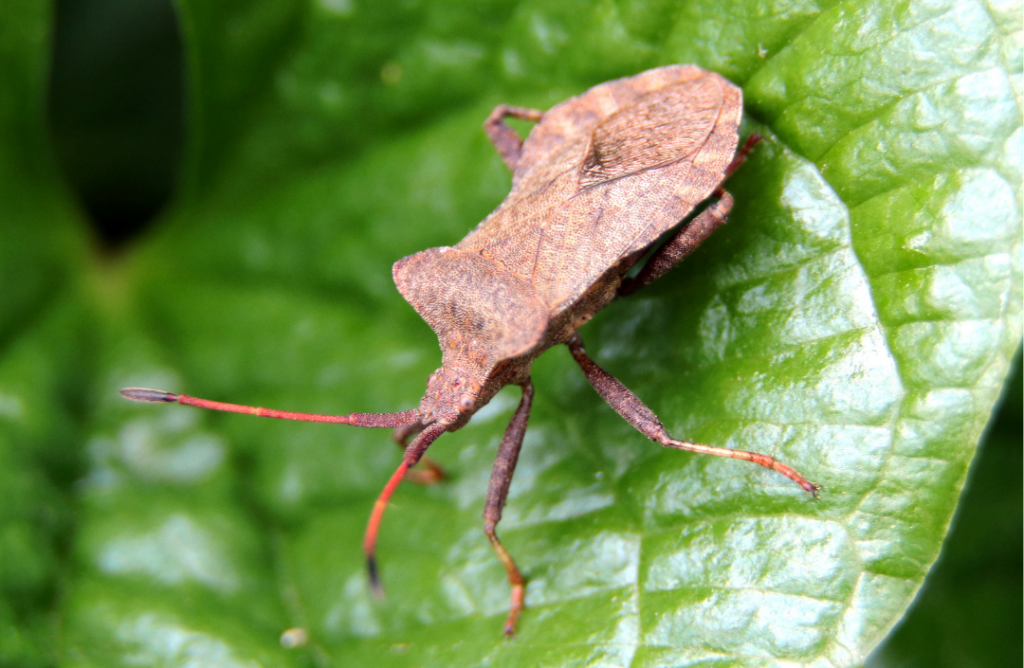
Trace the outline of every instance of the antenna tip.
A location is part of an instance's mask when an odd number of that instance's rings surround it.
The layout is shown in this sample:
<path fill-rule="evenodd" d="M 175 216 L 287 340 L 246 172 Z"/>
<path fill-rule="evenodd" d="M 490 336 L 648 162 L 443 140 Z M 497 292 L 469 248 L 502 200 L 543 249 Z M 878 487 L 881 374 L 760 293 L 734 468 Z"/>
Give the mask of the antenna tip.
<path fill-rule="evenodd" d="M 145 388 L 132 387 L 120 390 L 121 395 L 130 400 L 142 402 L 165 403 L 172 403 L 178 401 L 178 395 L 168 392 L 160 390 Z"/>
<path fill-rule="evenodd" d="M 819 498 L 819 492 L 823 489 L 822 485 L 812 483 L 808 481 L 804 480 L 799 482 L 800 486 L 814 498 Z"/>
<path fill-rule="evenodd" d="M 374 555 L 368 555 L 366 564 L 368 577 L 372 590 L 376 598 L 380 599 L 384 599 L 384 591 L 380 579 L 376 559 Z"/>

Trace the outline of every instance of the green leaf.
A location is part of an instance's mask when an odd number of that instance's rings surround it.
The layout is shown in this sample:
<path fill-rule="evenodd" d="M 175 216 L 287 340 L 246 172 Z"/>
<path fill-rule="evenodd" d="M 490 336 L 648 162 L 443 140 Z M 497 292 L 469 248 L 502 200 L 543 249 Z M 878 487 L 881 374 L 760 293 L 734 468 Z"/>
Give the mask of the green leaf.
<path fill-rule="evenodd" d="M 363 3 L 357 0 L 178 2 L 188 62 L 189 133 L 179 195 L 153 233 L 112 264 L 92 249 L 47 155 L 43 106 L 49 15 L 44 6 L 19 0 L 0 7 L 0 98 L 19 102 L 0 106 L 0 283 L 0 484 L 8 501 L 0 512 L 0 665 L 546 665 L 666 666 L 859 665 L 909 606 L 940 550 L 971 460 L 1021 336 L 1021 6 L 1015 1 L 658 2 L 605 1 Z M 443 437 L 430 450 L 451 478 L 432 487 L 401 486 L 388 508 L 378 546 L 387 599 L 376 601 L 366 585 L 361 542 L 368 511 L 400 457 L 385 432 L 128 404 L 116 394 L 121 386 L 154 386 L 220 400 L 313 412 L 392 411 L 414 407 L 440 357 L 432 333 L 393 288 L 390 264 L 425 247 L 453 244 L 500 202 L 511 178 L 478 126 L 497 102 L 546 108 L 601 81 L 680 61 L 718 70 L 745 88 L 746 125 L 768 137 L 727 184 L 737 203 L 728 224 L 682 266 L 644 292 L 613 304 L 581 331 L 592 355 L 656 411 L 672 434 L 695 441 L 771 454 L 825 487 L 817 501 L 780 476 L 741 462 L 661 450 L 604 405 L 563 349 L 551 350 L 534 365 L 535 410 L 499 533 L 530 581 L 518 637 L 500 636 L 510 590 L 480 522 L 494 451 L 519 398 L 507 388 L 463 430 Z"/>
<path fill-rule="evenodd" d="M 971 467 L 971 472 L 939 560 L 930 572 L 909 613 L 869 660 L 871 668 L 896 666 L 937 668 L 948 666 L 1013 664 L 1022 651 L 1003 639 L 1014 636 L 1021 620 L 1014 584 L 1021 581 L 1019 565 L 1021 538 L 1021 480 L 1014 474 L 1022 464 L 1021 357 L 1018 351 L 1012 375 L 1008 380 L 1001 406 L 991 421 Z"/>

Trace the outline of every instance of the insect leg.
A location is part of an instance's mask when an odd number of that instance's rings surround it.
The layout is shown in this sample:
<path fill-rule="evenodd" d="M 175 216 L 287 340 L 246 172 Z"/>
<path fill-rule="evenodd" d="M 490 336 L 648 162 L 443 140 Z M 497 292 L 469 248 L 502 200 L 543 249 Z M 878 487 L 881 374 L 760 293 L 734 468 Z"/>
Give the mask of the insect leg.
<path fill-rule="evenodd" d="M 377 567 L 375 552 L 380 523 L 389 499 L 405 476 L 406 472 L 420 460 L 430 444 L 446 430 L 446 424 L 434 423 L 422 431 L 406 449 L 401 463 L 385 486 L 375 503 L 364 536 L 363 548 L 367 561 L 367 571 L 371 586 L 377 596 L 384 596 Z"/>
<path fill-rule="evenodd" d="M 619 297 L 629 295 L 659 278 L 690 254 L 719 227 L 724 224 L 733 205 L 733 198 L 720 187 L 713 195 L 720 199 L 683 228 L 651 257 L 636 277 L 625 279 L 618 290 Z M 759 133 L 752 133 L 724 173 L 726 179 L 744 163 L 752 150 L 763 138 Z"/>
<path fill-rule="evenodd" d="M 495 532 L 496 525 L 500 520 L 519 455 L 529 416 L 534 392 L 532 384 L 528 379 L 522 387 L 523 394 L 519 405 L 503 436 L 490 478 L 484 514 L 484 530 L 499 558 L 505 567 L 512 590 L 510 610 L 504 628 L 505 635 L 510 636 L 514 634 L 517 620 L 524 605 L 524 597 L 525 589 L 523 577 L 511 556 L 503 546 Z"/>
<path fill-rule="evenodd" d="M 733 205 L 733 198 L 728 192 L 722 191 L 717 195 L 721 198 L 706 209 L 689 223 L 678 231 L 673 237 L 654 253 L 641 270 L 635 277 L 625 279 L 619 287 L 617 296 L 627 296 L 661 277 L 689 255 L 717 229 L 724 224 Z"/>
<path fill-rule="evenodd" d="M 666 447 L 711 455 L 745 460 L 773 470 L 791 479 L 815 497 L 821 486 L 810 482 L 793 469 L 768 455 L 739 450 L 704 445 L 673 439 L 667 432 L 656 414 L 619 381 L 593 362 L 586 353 L 578 334 L 567 344 L 573 356 L 584 372 L 588 380 L 602 398 L 625 419 L 647 437 Z"/>
<path fill-rule="evenodd" d="M 746 161 L 748 156 L 755 146 L 763 140 L 763 136 L 756 132 L 751 134 L 728 167 L 725 172 L 724 178 L 726 179 L 740 167 Z"/>
<path fill-rule="evenodd" d="M 500 105 L 493 110 L 484 123 L 484 128 L 490 140 L 509 169 L 514 171 L 519 161 L 523 141 L 514 129 L 506 124 L 504 118 L 511 117 L 535 122 L 539 122 L 544 112 L 528 108 Z"/>
<path fill-rule="evenodd" d="M 445 473 L 443 467 L 429 457 L 424 456 L 421 460 L 422 469 L 414 469 L 407 471 L 405 479 L 416 484 L 429 485 L 444 479 Z M 404 451 L 408 444 L 409 439 L 423 431 L 426 426 L 418 422 L 398 427 L 392 432 L 392 440 Z"/>

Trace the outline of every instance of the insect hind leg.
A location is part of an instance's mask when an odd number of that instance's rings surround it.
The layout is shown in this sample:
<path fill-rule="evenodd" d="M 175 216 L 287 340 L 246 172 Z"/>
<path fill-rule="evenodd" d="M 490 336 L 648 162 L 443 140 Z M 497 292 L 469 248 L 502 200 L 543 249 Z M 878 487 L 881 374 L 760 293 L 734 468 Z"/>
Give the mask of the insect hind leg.
<path fill-rule="evenodd" d="M 616 296 L 625 296 L 633 293 L 661 277 L 689 255 L 715 231 L 726 222 L 733 205 L 733 198 L 720 186 L 712 195 L 719 199 L 688 224 L 679 230 L 669 241 L 654 253 L 636 277 L 624 279 Z M 764 139 L 759 133 L 753 133 L 748 138 L 724 172 L 723 180 L 728 178 L 744 163 L 755 146 Z"/>
<path fill-rule="evenodd" d="M 726 170 L 723 178 L 728 179 L 747 159 L 754 147 L 764 139 L 761 134 L 754 132 L 748 138 Z"/>
<path fill-rule="evenodd" d="M 733 197 L 723 190 L 717 193 L 720 198 L 690 222 L 679 230 L 673 237 L 654 253 L 635 277 L 624 279 L 618 290 L 617 296 L 627 296 L 648 285 L 664 275 L 697 249 L 711 234 L 725 223 L 733 205 Z"/>
<path fill-rule="evenodd" d="M 816 498 L 821 487 L 809 481 L 792 468 L 768 455 L 740 450 L 705 445 L 678 440 L 671 437 L 655 413 L 619 381 L 593 362 L 586 353 L 578 334 L 567 343 L 571 353 L 585 374 L 588 380 L 602 398 L 628 422 L 653 441 L 670 448 L 747 461 L 775 471 L 795 482 Z"/>

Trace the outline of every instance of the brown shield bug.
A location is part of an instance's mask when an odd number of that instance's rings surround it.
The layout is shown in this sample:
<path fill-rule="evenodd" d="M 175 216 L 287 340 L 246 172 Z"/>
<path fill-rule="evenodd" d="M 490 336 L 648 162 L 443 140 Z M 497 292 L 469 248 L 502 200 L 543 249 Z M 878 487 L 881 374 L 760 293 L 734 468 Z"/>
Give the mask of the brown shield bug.
<path fill-rule="evenodd" d="M 297 413 L 223 403 L 141 388 L 126 388 L 121 394 L 137 401 L 168 402 L 267 417 L 396 429 L 395 439 L 405 446 L 403 459 L 375 503 L 363 541 L 371 584 L 381 592 L 374 556 L 378 527 L 390 495 L 436 438 L 461 427 L 505 385 L 520 385 L 523 395 L 500 443 L 491 476 L 484 513 L 484 531 L 506 570 L 513 594 L 504 633 L 512 635 L 524 603 L 524 579 L 496 533 L 523 440 L 533 396 L 530 374 L 532 361 L 552 346 L 565 343 L 593 387 L 608 404 L 644 435 L 665 447 L 745 460 L 775 470 L 816 496 L 819 487 L 768 455 L 697 444 L 671 438 L 656 415 L 626 387 L 592 361 L 585 351 L 577 329 L 615 298 L 632 293 L 664 275 L 725 222 L 734 200 L 721 186 L 757 140 L 756 135 L 736 154 L 742 109 L 742 91 L 721 77 L 693 66 L 667 66 L 599 85 L 546 111 L 497 106 L 483 127 L 514 176 L 511 192 L 502 204 L 454 247 L 432 248 L 397 261 L 392 272 L 399 291 L 436 332 L 443 354 L 442 366 L 430 376 L 420 407 L 398 413 L 333 416 Z M 634 277 L 625 276 L 659 238 L 711 196 L 717 199 L 660 247 Z M 505 122 L 506 116 L 537 122 L 525 142 Z"/>

